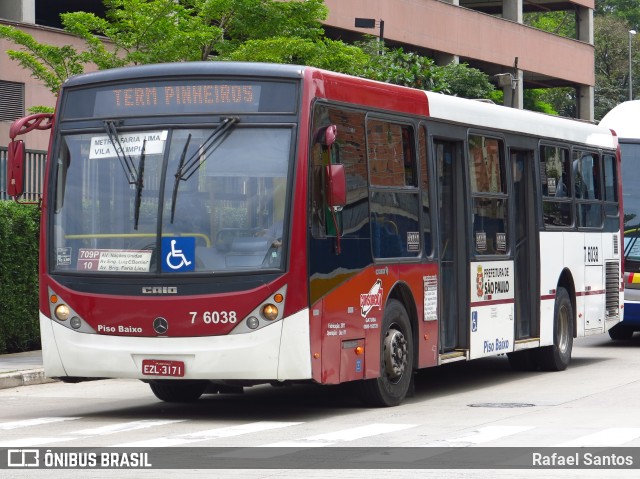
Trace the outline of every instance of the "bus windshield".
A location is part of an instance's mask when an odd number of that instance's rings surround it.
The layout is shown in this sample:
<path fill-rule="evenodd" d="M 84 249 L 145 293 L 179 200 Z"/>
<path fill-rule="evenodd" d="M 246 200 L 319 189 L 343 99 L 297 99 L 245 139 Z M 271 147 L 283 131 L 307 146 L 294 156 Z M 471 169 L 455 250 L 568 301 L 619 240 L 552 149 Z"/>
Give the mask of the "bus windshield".
<path fill-rule="evenodd" d="M 621 155 L 623 159 L 622 164 L 623 199 L 624 211 L 624 228 L 625 256 L 626 260 L 640 261 L 640 198 L 637 194 L 638 188 L 640 188 L 640 170 L 637 166 L 640 159 L 640 143 L 628 143 L 620 141 Z"/>
<path fill-rule="evenodd" d="M 285 127 L 248 127 L 241 125 L 235 119 L 211 128 L 153 128 L 121 131 L 105 121 L 105 132 L 62 135 L 56 158 L 57 162 L 53 211 L 53 247 L 52 270 L 56 272 L 134 274 L 211 273 L 281 268 L 285 204 L 292 137 L 292 129 Z"/>

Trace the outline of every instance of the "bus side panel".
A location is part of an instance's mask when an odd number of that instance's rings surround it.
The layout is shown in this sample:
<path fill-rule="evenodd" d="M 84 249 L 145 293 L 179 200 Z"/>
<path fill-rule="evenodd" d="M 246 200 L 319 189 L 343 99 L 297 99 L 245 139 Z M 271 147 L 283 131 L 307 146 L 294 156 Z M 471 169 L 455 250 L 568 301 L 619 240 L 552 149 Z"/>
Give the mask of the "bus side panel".
<path fill-rule="evenodd" d="M 471 309 L 470 334 L 470 359 L 510 352 L 514 350 L 514 336 L 515 332 L 514 317 L 514 261 L 509 261 L 470 262 Z"/>
<path fill-rule="evenodd" d="M 585 313 L 585 333 L 601 333 L 605 331 L 605 301 L 604 264 L 603 237 L 595 235 L 589 235 L 585 240 L 585 245 L 583 253 L 583 261 L 585 272 L 585 286 L 584 291 Z"/>
<path fill-rule="evenodd" d="M 558 286 L 559 279 L 563 272 L 563 267 L 565 260 L 565 233 L 559 232 L 549 232 L 541 231 L 540 236 L 540 291 L 541 295 L 540 314 L 540 346 L 553 345 L 553 330 L 554 316 L 555 296 Z"/>

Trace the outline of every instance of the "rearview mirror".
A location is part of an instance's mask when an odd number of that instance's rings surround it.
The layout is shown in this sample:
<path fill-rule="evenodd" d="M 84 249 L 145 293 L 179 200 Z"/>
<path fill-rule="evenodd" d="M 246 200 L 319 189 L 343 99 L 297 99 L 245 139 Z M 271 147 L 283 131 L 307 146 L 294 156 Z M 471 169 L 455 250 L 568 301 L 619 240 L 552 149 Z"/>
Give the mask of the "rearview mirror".
<path fill-rule="evenodd" d="M 23 141 L 14 139 L 9 143 L 8 150 L 7 177 L 7 192 L 9 196 L 16 198 L 22 195 L 24 191 L 25 175 L 25 150 Z"/>
<path fill-rule="evenodd" d="M 346 177 L 344 167 L 342 164 L 332 164 L 326 166 L 327 190 L 327 196 L 328 206 L 333 207 L 342 207 L 346 205 Z"/>

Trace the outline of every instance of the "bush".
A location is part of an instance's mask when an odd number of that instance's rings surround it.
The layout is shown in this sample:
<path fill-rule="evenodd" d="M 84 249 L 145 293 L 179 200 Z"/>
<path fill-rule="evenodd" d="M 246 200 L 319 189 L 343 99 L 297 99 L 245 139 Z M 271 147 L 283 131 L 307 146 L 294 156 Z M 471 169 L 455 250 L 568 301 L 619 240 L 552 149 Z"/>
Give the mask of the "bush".
<path fill-rule="evenodd" d="M 40 344 L 38 310 L 38 250 L 40 209 L 33 205 L 22 205 L 9 201 L 0 201 L 0 353 L 11 353 L 39 349 Z"/>

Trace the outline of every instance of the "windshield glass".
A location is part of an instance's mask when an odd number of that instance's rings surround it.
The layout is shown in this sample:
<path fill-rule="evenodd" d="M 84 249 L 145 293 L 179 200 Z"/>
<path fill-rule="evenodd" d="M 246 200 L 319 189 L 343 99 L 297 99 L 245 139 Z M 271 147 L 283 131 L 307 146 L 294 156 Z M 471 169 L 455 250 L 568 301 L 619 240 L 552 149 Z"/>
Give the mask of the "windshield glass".
<path fill-rule="evenodd" d="M 111 124 L 105 124 L 105 133 L 63 135 L 58 155 L 53 227 L 53 270 L 59 272 L 148 274 L 225 272 L 281 268 L 283 228 L 292 129 L 288 128 L 242 127 L 234 120 L 217 128 L 199 129 L 158 129 L 119 131 Z"/>
<path fill-rule="evenodd" d="M 622 180 L 624 215 L 624 227 L 625 259 L 640 261 L 640 224 L 640 197 L 636 194 L 640 187 L 640 170 L 637 163 L 640 162 L 640 143 L 626 143 L 621 140 L 620 144 L 622 160 Z"/>

